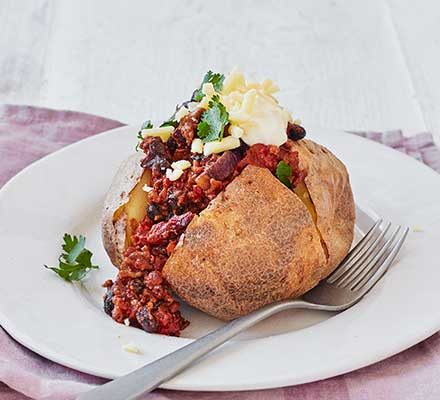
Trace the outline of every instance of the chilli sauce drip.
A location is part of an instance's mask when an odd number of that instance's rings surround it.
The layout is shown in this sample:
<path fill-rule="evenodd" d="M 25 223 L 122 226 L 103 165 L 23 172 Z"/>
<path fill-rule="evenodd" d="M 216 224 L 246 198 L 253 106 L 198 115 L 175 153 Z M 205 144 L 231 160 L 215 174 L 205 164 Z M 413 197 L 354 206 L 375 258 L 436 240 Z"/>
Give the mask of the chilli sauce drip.
<path fill-rule="evenodd" d="M 125 251 L 124 258 L 115 281 L 108 280 L 102 285 L 108 289 L 104 299 L 104 310 L 117 322 L 126 323 L 150 332 L 176 336 L 190 323 L 181 316 L 180 305 L 172 296 L 170 289 L 161 272 L 167 260 L 173 251 L 180 237 L 194 216 L 199 213 L 249 164 L 267 168 L 274 174 L 279 161 L 283 160 L 292 167 L 292 185 L 303 180 L 305 174 L 298 168 L 298 153 L 290 151 L 290 141 L 304 138 L 305 130 L 297 125 L 289 124 L 286 132 L 289 140 L 281 147 L 258 144 L 248 147 L 243 143 L 239 148 L 219 154 L 203 155 L 191 152 L 191 144 L 196 135 L 198 125 L 203 109 L 199 109 L 182 118 L 176 129 L 166 143 L 156 137 L 147 137 L 139 146 L 146 155 L 141 164 L 143 168 L 151 168 L 151 182 L 152 190 L 149 194 L 149 202 L 145 219 L 139 223 L 130 221 L 134 228 L 132 243 Z M 188 160 L 192 164 L 179 179 L 172 181 L 165 176 L 166 169 L 171 167 L 171 163 L 180 160 Z"/>

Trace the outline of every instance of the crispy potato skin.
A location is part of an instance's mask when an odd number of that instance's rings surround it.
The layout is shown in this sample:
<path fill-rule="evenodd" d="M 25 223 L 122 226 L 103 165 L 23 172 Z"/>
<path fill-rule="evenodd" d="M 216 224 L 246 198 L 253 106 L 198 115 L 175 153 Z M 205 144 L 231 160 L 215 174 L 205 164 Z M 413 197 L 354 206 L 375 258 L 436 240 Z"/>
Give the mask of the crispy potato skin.
<path fill-rule="evenodd" d="M 140 165 L 142 159 L 144 154 L 140 152 L 131 156 L 124 161 L 119 168 L 113 180 L 105 199 L 101 222 L 101 229 L 103 245 L 112 263 L 117 267 L 121 264 L 126 241 L 127 216 L 123 211 L 115 220 L 115 214 L 122 206 L 128 202 L 130 193 L 136 185 L 141 177 L 144 170 Z"/>
<path fill-rule="evenodd" d="M 326 276 L 332 272 L 347 254 L 353 241 L 355 217 L 355 205 L 347 171 L 345 165 L 326 148 L 310 140 L 304 139 L 294 143 L 293 149 L 299 152 L 300 167 L 308 172 L 305 182 L 317 214 L 317 225 L 327 249 L 328 257 Z"/>
<path fill-rule="evenodd" d="M 163 272 L 167 280 L 178 295 L 190 304 L 220 319 L 229 320 L 246 314 L 267 304 L 280 300 L 299 296 L 318 283 L 326 271 L 326 259 L 316 227 L 307 209 L 298 197 L 275 178 L 268 170 L 249 165 L 226 189 L 223 193 L 219 194 L 203 212 L 190 223 L 182 240 L 176 248 L 166 264 Z"/>

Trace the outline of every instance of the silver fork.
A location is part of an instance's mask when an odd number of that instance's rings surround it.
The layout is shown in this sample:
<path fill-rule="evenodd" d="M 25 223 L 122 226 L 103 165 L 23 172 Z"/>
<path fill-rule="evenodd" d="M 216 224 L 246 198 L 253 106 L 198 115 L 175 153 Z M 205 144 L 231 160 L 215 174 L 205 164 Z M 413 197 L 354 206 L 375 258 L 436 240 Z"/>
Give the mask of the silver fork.
<path fill-rule="evenodd" d="M 288 300 L 269 305 L 250 314 L 232 321 L 220 328 L 169 354 L 141 368 L 79 396 L 77 400 L 133 400 L 138 399 L 144 394 L 153 390 L 166 381 L 173 377 L 200 358 L 227 341 L 234 336 L 259 322 L 275 314 L 288 309 L 298 308 L 318 310 L 335 311 L 345 310 L 357 303 L 367 293 L 373 288 L 386 272 L 402 246 L 408 232 L 408 228 L 397 227 L 392 234 L 388 235 L 391 226 L 390 222 L 381 228 L 382 220 L 378 220 L 364 237 L 351 251 L 334 272 L 317 286 L 308 292 L 300 299 Z"/>

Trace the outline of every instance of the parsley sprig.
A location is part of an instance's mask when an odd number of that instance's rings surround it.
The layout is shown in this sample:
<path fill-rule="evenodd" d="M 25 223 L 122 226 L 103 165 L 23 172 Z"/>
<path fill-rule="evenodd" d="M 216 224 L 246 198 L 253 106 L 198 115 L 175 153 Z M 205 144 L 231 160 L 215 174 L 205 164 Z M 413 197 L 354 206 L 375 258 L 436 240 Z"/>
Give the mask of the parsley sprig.
<path fill-rule="evenodd" d="M 163 122 L 160 126 L 161 127 L 173 126 L 175 129 L 178 125 L 178 123 L 176 119 L 175 118 L 175 114 L 173 114 L 169 119 Z"/>
<path fill-rule="evenodd" d="M 292 173 L 292 169 L 290 165 L 285 162 L 285 161 L 281 160 L 278 164 L 276 170 L 276 177 L 286 186 L 291 189 L 292 187 L 291 181 Z"/>
<path fill-rule="evenodd" d="M 61 248 L 65 251 L 59 256 L 59 267 L 52 267 L 45 265 L 45 267 L 53 271 L 65 280 L 70 282 L 82 280 L 90 270 L 100 268 L 96 265 L 93 265 L 91 259 L 92 255 L 93 255 L 91 251 L 85 248 L 86 238 L 81 235 L 78 237 L 66 233 L 63 237 L 64 243 Z"/>
<path fill-rule="evenodd" d="M 197 136 L 202 139 L 205 143 L 216 140 L 221 140 L 223 137 L 224 129 L 229 122 L 229 115 L 224 105 L 220 102 L 220 98 L 218 95 L 214 95 L 208 105 L 208 109 L 203 113 L 200 121 L 197 127 Z"/>
<path fill-rule="evenodd" d="M 199 102 L 202 100 L 205 95 L 203 94 L 202 89 L 203 84 L 208 83 L 212 83 L 214 88 L 218 93 L 222 90 L 225 77 L 223 74 L 217 73 L 213 73 L 213 72 L 209 70 L 205 75 L 201 84 L 199 88 L 195 90 L 192 97 L 192 101 L 196 101 Z"/>

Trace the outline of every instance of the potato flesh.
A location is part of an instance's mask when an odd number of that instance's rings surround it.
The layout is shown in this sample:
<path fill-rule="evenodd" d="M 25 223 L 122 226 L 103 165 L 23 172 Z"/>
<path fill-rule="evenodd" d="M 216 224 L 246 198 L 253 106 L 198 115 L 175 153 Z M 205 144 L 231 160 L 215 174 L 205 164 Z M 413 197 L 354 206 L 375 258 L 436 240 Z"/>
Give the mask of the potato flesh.
<path fill-rule="evenodd" d="M 134 232 L 131 221 L 134 220 L 139 223 L 145 218 L 147 212 L 148 198 L 149 197 L 148 193 L 143 190 L 143 186 L 151 184 L 151 170 L 145 169 L 137 183 L 130 193 L 128 202 L 117 209 L 113 216 L 114 221 L 118 220 L 122 213 L 125 213 L 127 219 L 125 241 L 125 248 L 131 245 L 131 238 Z"/>
<path fill-rule="evenodd" d="M 312 200 L 308 189 L 304 182 L 300 182 L 293 190 L 295 194 L 296 194 L 306 207 L 315 225 L 317 231 L 320 238 L 323 249 L 327 259 L 329 255 L 327 246 L 319 229 L 317 225 L 317 212 Z"/>
<path fill-rule="evenodd" d="M 297 184 L 293 190 L 296 195 L 297 195 L 307 208 L 311 216 L 314 223 L 316 224 L 317 220 L 317 216 L 316 212 L 315 207 L 312 201 L 308 190 L 304 182 L 300 182 L 302 183 Z"/>

